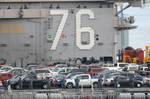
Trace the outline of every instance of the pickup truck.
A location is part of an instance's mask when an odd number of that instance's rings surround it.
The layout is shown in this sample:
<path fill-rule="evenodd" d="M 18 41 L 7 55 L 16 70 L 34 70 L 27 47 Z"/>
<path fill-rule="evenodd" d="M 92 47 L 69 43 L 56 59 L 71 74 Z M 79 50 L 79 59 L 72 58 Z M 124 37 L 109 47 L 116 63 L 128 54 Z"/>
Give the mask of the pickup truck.
<path fill-rule="evenodd" d="M 94 88 L 98 87 L 98 78 L 93 78 L 89 75 L 91 74 L 78 74 L 76 75 L 75 75 L 67 79 L 66 78 L 65 84 L 66 88 L 72 88 L 76 86 L 75 81 L 76 78 L 80 79 L 79 80 L 79 86 L 84 87 L 90 86 L 91 88 L 92 84 Z"/>

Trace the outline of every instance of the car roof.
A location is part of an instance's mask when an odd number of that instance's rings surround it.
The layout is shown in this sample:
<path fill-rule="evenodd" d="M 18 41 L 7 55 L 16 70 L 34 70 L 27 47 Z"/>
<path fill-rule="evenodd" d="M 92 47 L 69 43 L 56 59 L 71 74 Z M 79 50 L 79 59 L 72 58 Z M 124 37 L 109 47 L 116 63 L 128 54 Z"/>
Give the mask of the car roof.
<path fill-rule="evenodd" d="M 11 69 L 22 69 L 24 68 L 18 67 L 14 67 Z"/>
<path fill-rule="evenodd" d="M 3 68 L 14 68 L 11 66 L 2 66 L 4 67 L 0 67 Z"/>
<path fill-rule="evenodd" d="M 77 76 L 88 75 L 90 74 L 84 74 L 86 73 L 82 74 L 78 74 L 74 76 Z"/>

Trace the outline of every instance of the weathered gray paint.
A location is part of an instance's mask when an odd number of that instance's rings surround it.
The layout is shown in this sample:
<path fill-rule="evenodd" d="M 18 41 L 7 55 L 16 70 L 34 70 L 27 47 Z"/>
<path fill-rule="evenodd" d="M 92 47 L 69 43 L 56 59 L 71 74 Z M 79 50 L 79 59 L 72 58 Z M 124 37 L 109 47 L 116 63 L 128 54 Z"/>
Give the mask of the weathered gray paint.
<path fill-rule="evenodd" d="M 44 18 L 12 18 L 14 19 L 8 18 L 4 18 L 0 16 L 0 24 L 18 24 L 23 28 L 22 33 L 0 33 L 0 44 L 7 44 L 7 47 L 0 47 L 0 58 L 8 59 L 8 63 L 12 63 L 16 62 L 19 64 L 22 57 L 25 63 L 37 62 L 42 63 L 42 62 L 47 64 L 48 63 L 52 60 L 67 60 L 70 58 L 72 59 L 77 58 L 88 57 L 88 58 L 93 56 L 94 57 L 99 59 L 100 57 L 111 56 L 115 59 L 117 52 L 121 47 L 121 39 L 120 41 L 121 36 L 114 27 L 114 14 L 113 14 L 115 10 L 112 6 L 112 4 L 109 5 L 104 3 L 94 3 L 80 2 L 76 3 L 74 2 L 72 3 L 31 3 L 27 4 L 29 10 L 32 9 L 44 9 L 48 11 L 51 10 L 52 9 L 56 9 L 57 5 L 59 5 L 61 9 L 65 9 L 69 10 L 69 16 L 63 31 L 65 36 L 65 38 L 61 38 L 55 51 L 50 51 L 50 47 L 53 41 L 47 40 L 48 36 L 47 38 L 48 33 L 51 33 L 53 38 L 55 35 L 57 29 L 60 22 L 60 16 L 48 16 Z M 90 50 L 80 50 L 75 44 L 75 13 L 81 9 L 91 9 L 94 13 L 95 15 L 95 19 L 89 21 L 87 16 L 83 16 L 82 20 L 82 24 L 83 26 L 87 26 L 89 25 L 95 30 L 95 34 L 99 34 L 99 40 L 95 42 L 95 46 Z M 18 9 L 22 6 L 24 6 L 24 3 L 1 3 L 0 6 L 2 10 L 7 9 L 9 5 L 13 11 L 13 9 Z M 84 34 L 83 40 L 86 40 L 88 36 Z M 49 6 L 52 4 L 54 6 L 50 9 L 49 10 Z M 23 46 L 26 44 L 30 44 L 30 46 Z M 81 8 L 76 8 L 79 4 Z M 101 6 L 103 8 L 100 8 L 100 4 Z M 88 8 L 83 8 L 86 6 Z M 73 11 L 73 13 L 70 12 Z"/>

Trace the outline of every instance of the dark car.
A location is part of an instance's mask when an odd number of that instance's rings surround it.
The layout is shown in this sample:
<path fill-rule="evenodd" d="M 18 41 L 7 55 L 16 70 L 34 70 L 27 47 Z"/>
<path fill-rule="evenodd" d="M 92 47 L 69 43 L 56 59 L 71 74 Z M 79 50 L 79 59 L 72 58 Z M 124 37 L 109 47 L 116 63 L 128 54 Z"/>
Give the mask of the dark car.
<path fill-rule="evenodd" d="M 117 87 L 140 87 L 144 85 L 144 81 L 142 76 L 138 74 L 130 73 L 123 73 L 118 76 L 113 79 L 116 79 L 114 83 L 117 83 Z"/>
<path fill-rule="evenodd" d="M 6 82 L 5 83 L 5 87 L 8 87 L 10 85 L 12 89 L 47 89 L 51 86 L 49 86 L 50 84 L 48 80 L 42 80 L 44 79 L 41 80 L 37 79 L 34 77 L 28 74 L 26 74 L 19 76 L 15 76 L 15 77 L 11 79 Z"/>

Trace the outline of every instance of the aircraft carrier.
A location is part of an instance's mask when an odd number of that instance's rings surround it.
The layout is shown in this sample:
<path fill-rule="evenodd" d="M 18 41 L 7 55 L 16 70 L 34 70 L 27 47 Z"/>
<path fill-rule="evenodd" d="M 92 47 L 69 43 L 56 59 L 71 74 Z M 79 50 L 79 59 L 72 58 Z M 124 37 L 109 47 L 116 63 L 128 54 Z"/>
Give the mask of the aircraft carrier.
<path fill-rule="evenodd" d="M 128 45 L 128 29 L 134 29 L 138 26 L 133 26 L 132 23 L 134 23 L 134 16 L 124 16 L 123 11 L 131 6 L 136 7 L 142 7 L 146 0 L 0 0 L 0 62 L 19 66 L 24 66 L 30 63 L 36 63 L 46 65 L 56 62 L 74 62 L 78 64 L 83 61 L 90 60 L 94 60 L 105 63 L 110 62 L 116 62 L 117 60 L 119 50 L 120 50 Z M 90 88 L 92 89 L 63 89 L 35 90 L 13 90 L 9 89 L 5 92 L 1 89 L 0 99 L 150 99 L 150 92 L 149 88 L 106 88 L 101 90 Z M 123 3 L 126 2 L 128 3 L 124 8 Z"/>
<path fill-rule="evenodd" d="M 120 15 L 124 9 L 118 10 L 124 2 L 119 0 L 0 0 L 0 58 L 1 62 L 6 62 L 9 64 L 15 64 L 19 65 L 21 64 L 25 65 L 29 63 L 49 64 L 53 62 L 60 61 L 73 61 L 78 63 L 82 60 L 95 59 L 102 62 L 115 62 L 119 50 L 127 46 L 128 38 L 128 32 L 127 30 L 136 28 L 136 26 L 132 26 L 134 19 L 132 16 L 125 17 Z M 140 7 L 143 4 L 141 0 L 124 0 L 130 4 L 126 7 L 132 6 L 136 6 Z"/>

